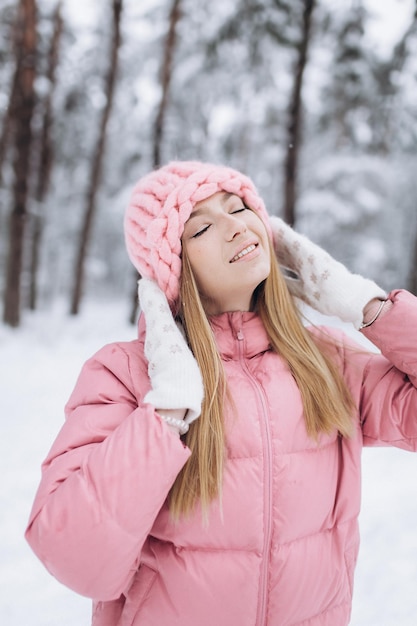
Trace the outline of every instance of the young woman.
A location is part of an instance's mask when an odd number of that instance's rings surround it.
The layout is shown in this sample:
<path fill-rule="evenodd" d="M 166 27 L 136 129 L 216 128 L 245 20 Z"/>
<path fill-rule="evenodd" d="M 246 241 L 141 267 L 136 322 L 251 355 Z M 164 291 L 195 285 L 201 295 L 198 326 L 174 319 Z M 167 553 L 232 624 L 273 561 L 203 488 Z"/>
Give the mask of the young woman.
<path fill-rule="evenodd" d="M 142 277 L 139 288 L 141 311 L 138 340 L 105 346 L 85 364 L 66 409 L 66 421 L 47 458 L 26 535 L 31 546 L 52 574 L 75 591 L 94 599 L 93 626 L 342 626 L 349 623 L 354 570 L 359 546 L 360 470 L 362 445 L 392 445 L 415 450 L 417 446 L 417 298 L 404 291 L 386 293 L 371 281 L 354 274 L 277 218 L 270 218 L 250 179 L 229 168 L 195 162 L 174 162 L 142 178 L 136 186 L 124 221 L 128 253 Z M 333 329 L 303 327 L 292 293 L 322 312 L 353 322 L 382 352 L 370 354 Z"/>

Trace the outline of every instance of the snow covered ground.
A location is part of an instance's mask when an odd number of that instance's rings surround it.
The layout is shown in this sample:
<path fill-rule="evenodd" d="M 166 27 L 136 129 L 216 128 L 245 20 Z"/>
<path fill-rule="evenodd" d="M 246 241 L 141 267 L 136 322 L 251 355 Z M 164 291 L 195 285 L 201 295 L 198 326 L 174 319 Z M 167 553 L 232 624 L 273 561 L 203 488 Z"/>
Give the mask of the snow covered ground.
<path fill-rule="evenodd" d="M 126 323 L 127 311 L 124 304 L 89 302 L 78 319 L 67 316 L 63 306 L 58 305 L 51 311 L 29 315 L 24 320 L 23 327 L 15 331 L 0 326 L 0 412 L 1 426 L 0 449 L 0 623 L 9 626 L 87 626 L 90 622 L 90 601 L 67 590 L 47 573 L 24 541 L 23 534 L 40 474 L 40 465 L 62 423 L 63 407 L 84 361 L 106 342 L 134 338 L 136 330 Z M 363 451 L 363 508 L 361 516 L 362 545 L 356 578 L 353 614 L 351 624 L 355 626 L 416 626 L 417 620 L 417 456 L 397 450 L 380 449 Z"/>

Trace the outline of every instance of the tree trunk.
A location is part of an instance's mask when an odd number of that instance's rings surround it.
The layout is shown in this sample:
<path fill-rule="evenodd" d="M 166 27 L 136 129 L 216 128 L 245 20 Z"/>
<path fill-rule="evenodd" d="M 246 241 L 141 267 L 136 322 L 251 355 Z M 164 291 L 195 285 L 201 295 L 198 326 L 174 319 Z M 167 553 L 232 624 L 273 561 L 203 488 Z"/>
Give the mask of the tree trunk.
<path fill-rule="evenodd" d="M 36 67 L 36 0 L 21 0 L 18 10 L 18 19 L 16 32 L 18 53 L 15 101 L 11 113 L 15 131 L 15 151 L 13 163 L 14 176 L 13 195 L 13 207 L 10 218 L 10 230 L 3 318 L 5 323 L 16 328 L 20 322 L 20 298 L 22 266 L 30 168 L 30 155 L 32 139 L 32 130 L 31 125 L 35 104 L 34 84 Z"/>
<path fill-rule="evenodd" d="M 306 66 L 311 27 L 312 15 L 314 7 L 314 0 L 304 0 L 303 20 L 301 38 L 298 50 L 298 58 L 296 63 L 293 88 L 290 100 L 289 111 L 289 117 L 287 139 L 288 144 L 285 165 L 284 220 L 292 226 L 295 222 L 296 203 L 297 193 L 297 174 L 299 157 L 302 117 L 302 88 L 304 71 Z"/>
<path fill-rule="evenodd" d="M 413 295 L 417 295 L 417 231 L 415 234 L 413 255 L 412 256 L 411 274 L 408 288 Z M 417 0 L 416 0 L 415 5 L 414 16 L 413 23 L 409 30 L 410 33 L 415 27 L 417 20 Z"/>
<path fill-rule="evenodd" d="M 110 63 L 105 86 L 106 101 L 101 120 L 98 139 L 92 161 L 89 186 L 87 192 L 84 219 L 79 241 L 75 272 L 75 278 L 70 311 L 73 315 L 78 314 L 82 295 L 85 270 L 85 260 L 92 231 L 93 221 L 96 211 L 96 197 L 100 181 L 105 148 L 106 132 L 112 106 L 117 72 L 118 54 L 121 38 L 120 26 L 122 7 L 122 0 L 113 0 L 113 28 L 110 55 Z"/>
<path fill-rule="evenodd" d="M 177 38 L 177 25 L 181 15 L 180 10 L 181 0 L 173 0 L 169 17 L 169 26 L 164 48 L 161 71 L 161 98 L 154 124 L 153 141 L 153 168 L 158 168 L 161 164 L 161 151 L 165 118 L 168 104 L 173 62 Z M 129 320 L 132 324 L 136 321 L 138 306 L 137 284 L 138 275 L 134 274 L 135 284 L 133 291 L 132 306 Z"/>
<path fill-rule="evenodd" d="M 9 101 L 7 109 L 4 114 L 0 139 L 0 185 L 3 181 L 3 168 L 9 145 L 13 137 L 13 123 L 12 112 L 15 108 L 15 103 L 17 96 L 17 88 L 19 72 L 17 67 L 21 60 L 21 52 L 19 49 L 20 42 L 18 34 L 19 29 L 18 18 L 12 27 L 10 37 L 13 48 L 13 53 L 16 63 L 16 67 L 13 75 L 11 81 L 9 93 Z"/>
<path fill-rule="evenodd" d="M 11 84 L 10 90 L 9 103 L 8 107 L 4 115 L 0 140 L 0 185 L 3 181 L 3 168 L 9 144 L 13 135 L 12 131 L 13 125 L 12 112 L 15 107 L 15 103 L 17 96 L 17 86 L 18 72 L 16 68 Z"/>
<path fill-rule="evenodd" d="M 412 254 L 412 260 L 410 273 L 410 277 L 408 281 L 408 285 L 407 287 L 410 292 L 417 296 L 417 233 L 416 231 L 414 242 L 414 248 Z"/>
<path fill-rule="evenodd" d="M 173 58 L 175 50 L 177 35 L 176 30 L 180 15 L 180 8 L 181 0 L 173 0 L 169 18 L 169 27 L 165 44 L 161 72 L 161 85 L 162 91 L 161 98 L 154 126 L 153 149 L 153 167 L 156 168 L 160 166 L 161 162 L 161 149 L 165 117 L 168 103 L 169 91 L 171 81 L 172 73 Z"/>
<path fill-rule="evenodd" d="M 133 278 L 133 284 L 131 302 L 132 303 L 129 318 L 129 323 L 133 325 L 137 319 L 139 301 L 138 300 L 138 280 L 142 277 L 135 271 Z"/>
<path fill-rule="evenodd" d="M 54 26 L 48 56 L 48 67 L 47 76 L 49 87 L 48 93 L 45 97 L 42 125 L 39 143 L 39 159 L 35 197 L 37 204 L 36 211 L 31 217 L 32 226 L 31 241 L 30 275 L 29 296 L 29 306 L 31 310 L 35 310 L 37 302 L 37 282 L 44 218 L 42 214 L 44 203 L 50 183 L 53 159 L 53 147 L 51 137 L 51 132 L 53 120 L 52 106 L 56 80 L 56 70 L 58 63 L 58 54 L 63 25 L 61 13 L 61 3 L 57 4 L 53 17 Z"/>

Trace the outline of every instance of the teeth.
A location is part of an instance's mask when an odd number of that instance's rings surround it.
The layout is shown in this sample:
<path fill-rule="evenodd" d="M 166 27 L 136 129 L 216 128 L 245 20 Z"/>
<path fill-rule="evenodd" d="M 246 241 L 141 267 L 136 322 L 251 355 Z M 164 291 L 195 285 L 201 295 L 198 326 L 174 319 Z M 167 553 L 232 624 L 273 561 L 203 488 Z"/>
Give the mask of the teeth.
<path fill-rule="evenodd" d="M 234 257 L 232 258 L 230 262 L 232 263 L 236 261 L 242 257 L 246 255 L 254 250 L 256 246 L 253 244 L 243 250 L 238 254 Z"/>

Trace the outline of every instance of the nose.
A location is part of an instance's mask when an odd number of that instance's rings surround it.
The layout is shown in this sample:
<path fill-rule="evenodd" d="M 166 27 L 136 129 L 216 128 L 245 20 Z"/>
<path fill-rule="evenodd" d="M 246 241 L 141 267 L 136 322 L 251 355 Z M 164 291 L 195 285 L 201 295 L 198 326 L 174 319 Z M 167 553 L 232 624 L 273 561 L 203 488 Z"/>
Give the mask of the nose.
<path fill-rule="evenodd" d="M 225 214 L 225 228 L 226 240 L 231 241 L 240 235 L 247 231 L 247 226 L 244 220 L 237 214 Z"/>

